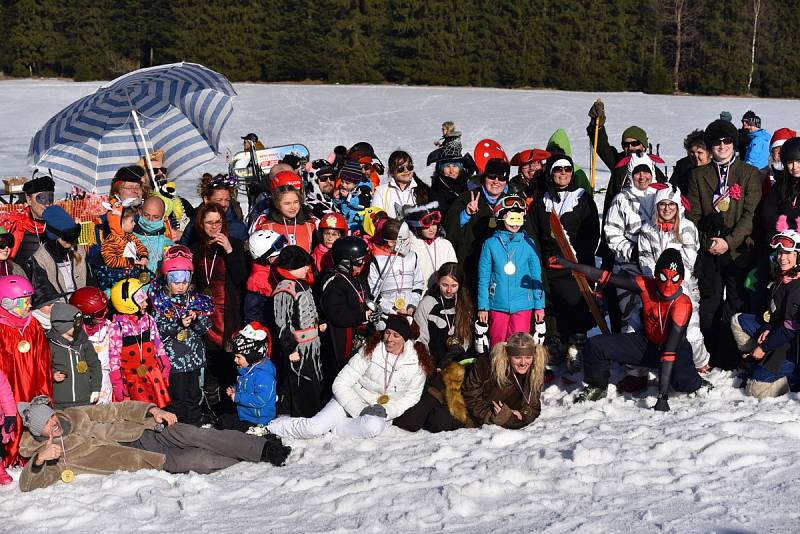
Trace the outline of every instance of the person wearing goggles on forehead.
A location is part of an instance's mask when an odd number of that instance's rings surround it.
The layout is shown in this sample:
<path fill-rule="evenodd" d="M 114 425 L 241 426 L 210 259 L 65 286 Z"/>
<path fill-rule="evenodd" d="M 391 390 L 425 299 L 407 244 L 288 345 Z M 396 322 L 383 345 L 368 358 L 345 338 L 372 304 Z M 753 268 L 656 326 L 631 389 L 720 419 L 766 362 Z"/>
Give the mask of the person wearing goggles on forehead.
<path fill-rule="evenodd" d="M 209 296 L 196 293 L 191 285 L 194 268 L 192 253 L 183 245 L 173 245 L 165 251 L 161 268 L 162 278 L 151 288 L 150 295 L 153 305 L 152 314 L 171 366 L 169 388 L 171 403 L 169 410 L 177 416 L 180 421 L 191 424 L 201 424 L 201 410 L 202 392 L 200 384 L 201 372 L 206 363 L 206 352 L 203 337 L 210 328 L 214 304 Z"/>
<path fill-rule="evenodd" d="M 92 272 L 88 267 L 85 256 L 76 248 L 80 234 L 81 228 L 64 209 L 56 204 L 47 208 L 44 212 L 44 219 L 47 224 L 47 232 L 48 241 L 36 251 L 29 263 L 29 269 L 31 276 L 31 281 L 37 290 L 37 294 L 50 292 L 62 295 L 61 302 L 67 302 L 66 296 L 78 289 L 88 285 L 92 286 L 96 285 Z"/>
<path fill-rule="evenodd" d="M 408 206 L 415 206 L 427 203 L 430 194 L 429 187 L 420 180 L 414 171 L 414 166 L 412 158 L 407 152 L 399 150 L 391 154 L 388 161 L 389 169 L 389 180 L 385 183 L 377 186 L 373 194 L 371 206 L 383 209 L 391 219 L 398 216 L 398 208 Z"/>
<path fill-rule="evenodd" d="M 434 201 L 428 204 L 402 209 L 401 217 L 412 231 L 411 250 L 415 252 L 422 275 L 428 289 L 432 288 L 437 282 L 437 272 L 442 265 L 449 262 L 458 262 L 453 244 L 444 237 L 444 232 L 441 213 L 438 209 L 438 202 Z"/>
<path fill-rule="evenodd" d="M 549 266 L 555 271 L 562 269 L 578 271 L 600 286 L 608 284 L 639 293 L 642 300 L 642 332 L 605 334 L 589 338 L 583 356 L 583 376 L 587 386 L 574 399 L 575 403 L 598 400 L 605 397 L 609 380 L 611 362 L 658 368 L 658 399 L 654 406 L 657 411 L 670 411 L 668 400 L 670 386 L 676 391 L 690 393 L 710 384 L 702 380 L 693 363 L 691 346 L 686 339 L 686 329 L 692 313 L 692 303 L 688 296 L 683 293 L 681 287 L 685 272 L 680 252 L 674 249 L 666 249 L 658 258 L 654 271 L 655 277 L 635 276 L 616 274 L 587 265 L 573 263 L 560 257 L 550 257 Z"/>
<path fill-rule="evenodd" d="M 95 349 L 102 371 L 102 381 L 99 396 L 96 403 L 101 405 L 111 403 L 114 395 L 110 377 L 109 350 L 111 321 L 107 318 L 108 314 L 108 298 L 104 292 L 95 287 L 85 287 L 77 290 L 69 297 L 69 304 L 78 308 L 82 315 L 82 328 Z"/>
<path fill-rule="evenodd" d="M 790 390 L 797 391 L 800 386 L 800 375 L 794 355 L 797 351 L 798 319 L 800 315 L 800 266 L 797 261 L 800 250 L 800 233 L 788 229 L 772 237 L 770 243 L 773 253 L 773 281 L 770 285 L 768 307 L 760 314 L 736 313 L 731 320 L 731 329 L 738 348 L 745 356 L 745 370 L 742 376 L 747 394 L 760 398 L 781 396 Z"/>
<path fill-rule="evenodd" d="M 93 345 L 82 328 L 82 314 L 78 308 L 63 302 L 56 302 L 52 308 L 50 316 L 51 328 L 47 333 L 52 360 L 53 374 L 53 399 L 55 406 L 61 409 L 95 403 L 99 400 L 103 375 L 101 365 Z"/>
<path fill-rule="evenodd" d="M 52 395 L 53 381 L 50 352 L 43 328 L 38 321 L 34 320 L 31 311 L 31 298 L 34 292 L 33 286 L 27 279 L 14 275 L 0 277 L 0 369 L 8 378 L 15 399 L 30 399 L 41 394 Z M 20 461 L 18 453 L 22 432 L 20 431 L 4 446 L 6 453 L 2 462 L 7 466 L 17 466 Z M 17 417 L 16 428 L 21 430 L 21 421 Z"/>
<path fill-rule="evenodd" d="M 25 267 L 33 254 L 38 250 L 40 246 L 48 241 L 43 216 L 44 210 L 54 203 L 54 195 L 55 183 L 52 177 L 48 176 L 35 177 L 24 184 L 23 188 L 27 205 L 24 209 L 11 211 L 0 215 L 0 224 L 12 234 L 14 239 L 9 257 L 21 266 Z"/>
<path fill-rule="evenodd" d="M 525 199 L 520 196 L 505 196 L 495 204 L 495 214 L 501 225 L 489 239 L 483 244 L 479 262 L 478 307 L 478 321 L 489 324 L 489 338 L 491 346 L 507 339 L 513 333 L 530 331 L 532 315 L 537 323 L 543 323 L 545 306 L 540 257 L 533 239 L 522 229 L 525 217 Z"/>
<path fill-rule="evenodd" d="M 712 160 L 710 164 L 696 168 L 690 181 L 688 199 L 691 206 L 688 217 L 699 228 L 700 247 L 697 276 L 700 288 L 700 323 L 713 366 L 728 369 L 739 368 L 741 361 L 728 326 L 734 314 L 743 310 L 749 298 L 745 286 L 747 275 L 756 265 L 757 258 L 752 237 L 754 226 L 754 215 L 760 203 L 762 191 L 761 177 L 757 169 L 735 158 L 734 152 L 737 136 L 736 126 L 727 121 L 716 119 L 705 128 L 706 145 L 711 149 Z"/>
<path fill-rule="evenodd" d="M 554 154 L 548 161 L 546 173 L 547 192 L 535 199 L 529 209 L 533 230 L 533 235 L 540 247 L 541 257 L 546 258 L 560 254 L 558 245 L 551 232 L 550 213 L 557 214 L 580 263 L 593 264 L 600 234 L 599 218 L 593 196 L 580 187 L 575 177 L 572 159 L 565 154 Z M 569 272 L 548 270 L 547 275 L 547 308 L 550 316 L 555 317 L 555 324 L 550 325 L 548 341 L 553 358 L 559 358 L 558 353 L 572 354 L 573 362 L 579 361 L 579 353 L 586 340 L 586 332 L 594 326 L 595 322 L 575 280 Z"/>

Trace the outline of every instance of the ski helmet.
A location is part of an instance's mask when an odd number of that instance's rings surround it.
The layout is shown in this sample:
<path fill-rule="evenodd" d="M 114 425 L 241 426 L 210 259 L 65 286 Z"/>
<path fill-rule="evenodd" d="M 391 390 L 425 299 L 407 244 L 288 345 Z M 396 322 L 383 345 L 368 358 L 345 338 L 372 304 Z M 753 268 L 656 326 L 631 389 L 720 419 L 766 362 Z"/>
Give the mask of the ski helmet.
<path fill-rule="evenodd" d="M 164 252 L 161 268 L 161 272 L 165 274 L 174 271 L 188 271 L 193 272 L 194 269 L 192 260 L 193 256 L 191 252 L 186 246 L 180 245 L 173 245 Z"/>
<path fill-rule="evenodd" d="M 496 219 L 500 220 L 504 220 L 509 213 L 520 213 L 524 215 L 526 208 L 526 203 L 525 199 L 517 195 L 509 195 L 499 199 L 493 209 Z"/>
<path fill-rule="evenodd" d="M 780 156 L 781 161 L 785 168 L 789 161 L 800 161 L 800 137 L 793 137 L 785 142 L 781 147 Z"/>
<path fill-rule="evenodd" d="M 69 303 L 79 309 L 83 316 L 85 324 L 91 324 L 95 321 L 104 319 L 107 314 L 108 308 L 108 299 L 104 292 L 95 287 L 87 286 L 75 291 L 69 298 Z"/>
<path fill-rule="evenodd" d="M 118 281 L 111 289 L 111 301 L 116 311 L 122 314 L 134 314 L 142 310 L 141 306 L 147 299 L 147 293 L 142 289 L 146 286 L 139 279 L 133 278 L 129 278 Z"/>
<path fill-rule="evenodd" d="M 21 328 L 27 326 L 30 320 L 30 316 L 31 298 L 34 292 L 33 286 L 26 278 L 16 275 L 10 275 L 0 278 L 0 318 L 5 323 L 15 327 Z"/>
<path fill-rule="evenodd" d="M 354 267 L 358 266 L 359 262 L 363 265 L 363 262 L 368 252 L 368 246 L 364 240 L 355 236 L 346 236 L 336 240 L 332 248 L 332 254 L 335 266 L 346 273 L 351 273 Z"/>
<path fill-rule="evenodd" d="M 279 188 L 284 187 L 292 188 L 298 191 L 303 191 L 303 184 L 300 176 L 293 172 L 288 170 L 279 172 L 273 177 L 271 182 L 272 190 L 275 191 Z"/>
<path fill-rule="evenodd" d="M 770 245 L 772 249 L 787 251 L 800 252 L 800 233 L 791 229 L 787 229 L 775 235 L 774 235 L 770 241 Z"/>
<path fill-rule="evenodd" d="M 272 230 L 259 230 L 250 235 L 248 240 L 251 256 L 256 260 L 265 260 L 278 256 L 280 252 L 288 243 L 286 237 Z"/>
<path fill-rule="evenodd" d="M 344 216 L 338 213 L 331 212 L 322 215 L 322 218 L 319 224 L 319 230 L 330 229 L 339 230 L 346 233 L 348 229 Z"/>

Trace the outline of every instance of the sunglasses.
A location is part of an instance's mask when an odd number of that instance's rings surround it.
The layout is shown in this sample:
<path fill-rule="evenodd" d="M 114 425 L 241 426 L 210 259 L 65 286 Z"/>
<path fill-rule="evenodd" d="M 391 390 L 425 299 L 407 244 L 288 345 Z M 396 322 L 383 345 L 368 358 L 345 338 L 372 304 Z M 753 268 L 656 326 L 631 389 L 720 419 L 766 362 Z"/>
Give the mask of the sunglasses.
<path fill-rule="evenodd" d="M 12 248 L 14 244 L 15 240 L 13 234 L 9 233 L 0 234 L 0 249 Z"/>
<path fill-rule="evenodd" d="M 316 177 L 318 183 L 322 183 L 335 180 L 335 175 L 333 174 L 317 174 Z"/>
<path fill-rule="evenodd" d="M 438 211 L 432 211 L 424 216 L 420 219 L 420 223 L 423 228 L 427 228 L 441 222 L 441 213 Z"/>
<path fill-rule="evenodd" d="M 397 173 L 410 172 L 414 170 L 414 165 L 410 163 L 408 164 L 402 165 L 397 167 L 394 172 Z"/>
<path fill-rule="evenodd" d="M 502 182 L 506 182 L 510 179 L 508 175 L 494 175 L 488 174 L 490 175 L 486 175 L 486 179 L 491 180 L 499 181 Z"/>
<path fill-rule="evenodd" d="M 33 195 L 33 199 L 39 204 L 48 206 L 53 204 L 54 200 L 54 192 L 40 192 Z"/>
<path fill-rule="evenodd" d="M 724 137 L 726 138 L 722 138 L 715 140 L 712 144 L 712 146 L 720 146 L 724 144 L 727 145 L 732 145 L 733 143 L 733 139 L 729 137 Z"/>
<path fill-rule="evenodd" d="M 622 141 L 621 145 L 623 149 L 624 148 L 630 148 L 638 146 L 642 146 L 642 143 L 639 141 Z"/>
<path fill-rule="evenodd" d="M 574 169 L 570 166 L 557 166 L 552 168 L 552 172 L 555 173 L 571 173 Z"/>
<path fill-rule="evenodd" d="M 152 169 L 154 174 L 162 174 L 166 175 L 168 171 L 167 172 L 167 168 L 162 166 L 163 167 L 154 168 Z"/>
<path fill-rule="evenodd" d="M 372 169 L 372 164 L 370 163 L 362 163 L 361 162 L 360 167 L 363 171 L 371 171 Z"/>
<path fill-rule="evenodd" d="M 781 249 L 787 251 L 797 251 L 799 244 L 791 238 L 785 235 L 779 234 L 773 237 L 770 242 L 771 248 L 776 249 Z"/>
<path fill-rule="evenodd" d="M 364 266 L 365 262 L 365 257 L 360 257 L 362 258 L 358 258 L 351 260 L 351 264 L 356 267 Z"/>

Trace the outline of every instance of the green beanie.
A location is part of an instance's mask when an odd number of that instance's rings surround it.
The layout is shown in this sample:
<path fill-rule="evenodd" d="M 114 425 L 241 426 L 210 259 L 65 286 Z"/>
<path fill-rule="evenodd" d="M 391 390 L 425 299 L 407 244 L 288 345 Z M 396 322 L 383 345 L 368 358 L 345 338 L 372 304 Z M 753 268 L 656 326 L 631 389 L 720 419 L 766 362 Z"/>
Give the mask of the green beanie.
<path fill-rule="evenodd" d="M 648 138 L 646 132 L 641 128 L 637 126 L 633 125 L 624 130 L 622 134 L 622 138 L 623 142 L 626 138 L 631 138 L 640 141 L 646 150 L 648 147 Z"/>

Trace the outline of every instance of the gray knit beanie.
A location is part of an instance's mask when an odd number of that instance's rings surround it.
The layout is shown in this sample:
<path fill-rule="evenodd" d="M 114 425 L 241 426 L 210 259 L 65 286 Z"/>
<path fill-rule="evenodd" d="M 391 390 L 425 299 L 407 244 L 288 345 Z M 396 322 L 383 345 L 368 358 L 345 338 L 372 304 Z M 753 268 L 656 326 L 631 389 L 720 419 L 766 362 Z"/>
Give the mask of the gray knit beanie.
<path fill-rule="evenodd" d="M 31 434 L 36 437 L 42 436 L 43 429 L 55 412 L 50 406 L 50 398 L 44 395 L 35 397 L 31 402 L 21 402 L 17 404 L 17 408 L 22 420 L 23 425 L 28 428 Z"/>

